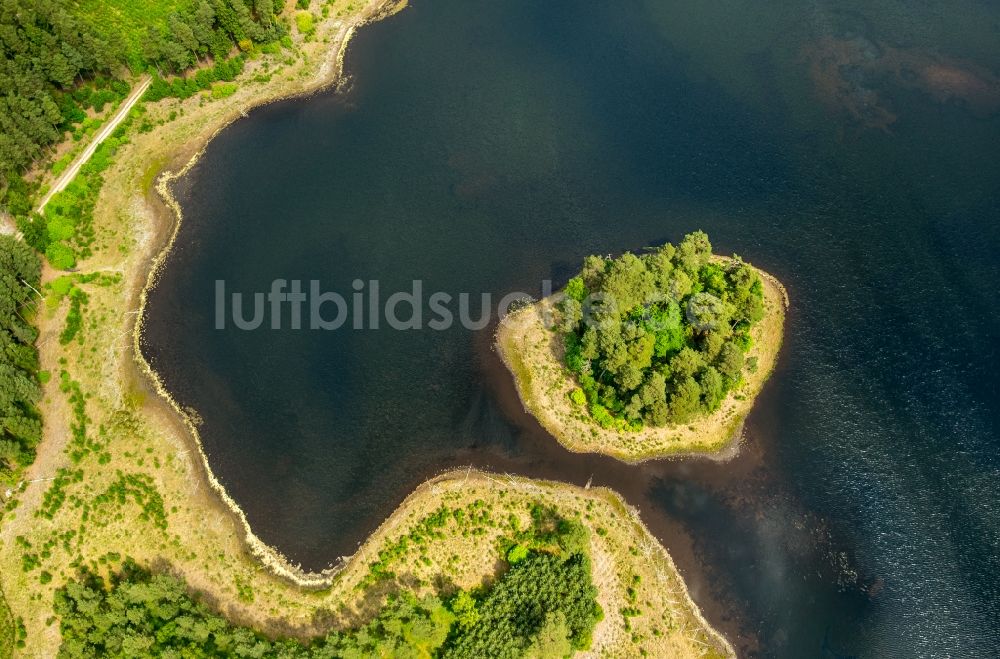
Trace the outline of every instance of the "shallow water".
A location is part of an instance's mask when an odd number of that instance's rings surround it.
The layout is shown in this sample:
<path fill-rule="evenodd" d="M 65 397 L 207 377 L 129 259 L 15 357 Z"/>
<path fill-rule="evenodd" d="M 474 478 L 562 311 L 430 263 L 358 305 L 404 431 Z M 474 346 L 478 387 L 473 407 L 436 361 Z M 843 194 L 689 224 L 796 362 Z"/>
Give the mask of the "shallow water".
<path fill-rule="evenodd" d="M 187 220 L 151 302 L 145 352 L 181 403 L 198 409 L 210 463 L 262 538 L 307 567 L 321 568 L 352 550 L 418 482 L 449 466 L 468 465 L 612 487 L 624 494 L 675 556 L 699 604 L 744 653 L 768 656 L 992 656 L 1000 645 L 1000 500 L 999 315 L 992 300 L 1000 269 L 1000 121 L 990 102 L 1000 61 L 1000 11 L 987 3 L 868 3 L 456 2 L 417 0 L 403 13 L 359 31 L 347 54 L 348 89 L 266 106 L 222 132 L 177 189 Z M 747 444 L 734 462 L 688 460 L 628 466 L 604 458 L 568 454 L 520 410 L 509 377 L 491 349 L 491 331 L 214 330 L 215 279 L 225 279 L 230 291 L 266 291 L 274 278 L 310 280 L 349 295 L 352 279 L 379 279 L 384 297 L 420 278 L 427 292 L 538 292 L 543 278 L 563 284 L 585 254 L 615 252 L 674 239 L 695 228 L 706 229 L 720 253 L 738 252 L 784 281 L 793 301 L 779 366 L 747 423 Z"/>

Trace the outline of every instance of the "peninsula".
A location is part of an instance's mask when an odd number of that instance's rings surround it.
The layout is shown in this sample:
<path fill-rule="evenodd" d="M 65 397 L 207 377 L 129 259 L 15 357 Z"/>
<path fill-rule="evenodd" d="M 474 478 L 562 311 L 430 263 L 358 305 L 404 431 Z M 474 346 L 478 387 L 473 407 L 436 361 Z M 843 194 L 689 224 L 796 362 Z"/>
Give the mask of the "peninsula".
<path fill-rule="evenodd" d="M 181 210 L 169 195 L 167 182 L 192 166 L 211 137 L 254 105 L 315 90 L 338 80 L 345 45 L 356 27 L 402 8 L 405 3 L 347 2 L 260 3 L 252 16 L 238 0 L 198 3 L 156 29 L 163 41 L 132 54 L 158 74 L 104 141 L 100 122 L 115 119 L 114 109 L 87 105 L 89 125 L 79 127 L 80 143 L 41 141 L 35 151 L 60 160 L 20 162 L 3 200 L 21 235 L 0 240 L 0 274 L 10 290 L 4 325 L 18 340 L 9 350 L 18 398 L 8 397 L 24 419 L 0 443 L 0 656 L 145 656 L 171 653 L 222 656 L 496 656 L 564 656 L 579 651 L 605 656 L 733 656 L 733 649 L 702 617 L 666 551 L 619 496 L 609 491 L 466 470 L 437 477 L 417 488 L 355 552 L 327 571 L 308 574 L 256 537 L 242 511 L 213 475 L 191 412 L 175 404 L 139 351 L 145 295 L 175 239 Z M 62 0 L 37 4 L 48 13 L 21 12 L 12 18 L 83 31 L 91 28 L 77 5 Z M 125 36 L 145 35 L 143 3 L 126 3 L 134 15 L 104 3 L 87 3 L 123 22 Z M 85 70 L 77 94 L 103 94 L 127 104 L 128 84 L 88 78 Z M 181 48 L 189 24 L 209 27 L 210 43 Z M 31 214 L 49 189 L 58 189 L 66 165 L 80 170 L 44 207 L 44 214 Z M 132 89 L 145 89 L 145 78 L 132 77 Z M 224 20 L 234 11 L 246 25 Z"/>

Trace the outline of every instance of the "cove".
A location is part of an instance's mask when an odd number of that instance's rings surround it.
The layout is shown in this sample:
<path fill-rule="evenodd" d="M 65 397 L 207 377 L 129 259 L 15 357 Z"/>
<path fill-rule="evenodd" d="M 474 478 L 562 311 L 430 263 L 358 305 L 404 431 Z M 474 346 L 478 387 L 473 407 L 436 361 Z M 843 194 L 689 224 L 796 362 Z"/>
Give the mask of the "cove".
<path fill-rule="evenodd" d="M 441 470 L 465 465 L 612 488 L 626 496 L 672 553 L 704 613 L 743 653 L 767 656 L 987 655 L 1000 644 L 1000 533 L 992 505 L 1000 496 L 997 342 L 1000 326 L 991 288 L 1000 274 L 999 119 L 968 98 L 895 78 L 869 63 L 888 54 L 911 67 L 946 52 L 938 66 L 1000 68 L 998 46 L 972 2 L 947 17 L 849 2 L 708 7 L 666 2 L 459 2 L 417 0 L 404 12 L 358 31 L 346 56 L 347 87 L 260 108 L 217 135 L 192 171 L 174 186 L 186 219 L 148 305 L 144 353 L 180 403 L 198 411 L 209 462 L 261 538 L 308 568 L 322 568 L 353 549 L 417 484 Z M 225 280 L 231 290 L 265 290 L 275 278 L 323 281 L 346 291 L 354 279 L 379 280 L 385 291 L 406 290 L 416 278 L 429 290 L 478 293 L 539 292 L 540 281 L 564 283 L 587 253 L 618 252 L 673 240 L 698 227 L 709 233 L 718 252 L 739 254 L 782 279 L 793 299 L 780 363 L 749 419 L 739 457 L 724 463 L 693 459 L 629 466 L 608 459 L 567 453 L 523 412 L 486 331 L 244 331 L 214 328 L 215 280 Z M 886 127 L 821 95 L 829 85 L 880 103 L 896 119 Z M 851 75 L 843 79 L 811 63 L 839 58 Z"/>

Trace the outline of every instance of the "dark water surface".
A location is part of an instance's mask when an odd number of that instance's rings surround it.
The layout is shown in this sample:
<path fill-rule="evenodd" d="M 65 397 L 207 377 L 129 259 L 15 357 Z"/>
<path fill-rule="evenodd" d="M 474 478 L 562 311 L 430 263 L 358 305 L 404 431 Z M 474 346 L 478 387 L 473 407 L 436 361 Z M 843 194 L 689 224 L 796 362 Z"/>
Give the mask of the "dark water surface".
<path fill-rule="evenodd" d="M 994 302 L 1000 269 L 1000 137 L 994 72 L 1000 71 L 1000 11 L 986 2 L 570 2 L 417 0 L 402 14 L 359 31 L 346 59 L 350 88 L 264 107 L 222 132 L 191 174 L 176 187 L 187 216 L 177 248 L 151 300 L 146 352 L 180 402 L 198 410 L 211 464 L 261 537 L 307 567 L 321 568 L 353 549 L 417 483 L 449 466 L 466 465 L 610 486 L 624 493 L 676 557 L 698 603 L 744 653 L 771 656 L 996 656 L 1000 643 L 1000 355 L 1000 315 Z M 321 280 L 325 288 L 350 295 L 352 279 L 379 279 L 384 297 L 420 278 L 427 292 L 538 292 L 542 278 L 564 284 L 585 254 L 638 248 L 704 228 L 720 252 L 738 252 L 784 281 L 793 301 L 779 367 L 747 423 L 747 442 L 737 460 L 722 464 L 693 460 L 627 466 L 607 459 L 567 454 L 519 409 L 509 377 L 491 350 L 491 331 L 214 330 L 214 280 L 225 279 L 230 291 L 266 292 L 274 278 Z"/>

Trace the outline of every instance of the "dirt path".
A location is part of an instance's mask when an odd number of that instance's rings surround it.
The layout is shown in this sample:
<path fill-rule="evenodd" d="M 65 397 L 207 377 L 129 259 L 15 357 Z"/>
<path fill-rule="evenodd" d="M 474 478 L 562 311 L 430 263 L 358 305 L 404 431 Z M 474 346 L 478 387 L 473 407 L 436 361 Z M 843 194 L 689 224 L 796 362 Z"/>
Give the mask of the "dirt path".
<path fill-rule="evenodd" d="M 82 167 L 92 156 L 100 144 L 115 130 L 146 91 L 151 83 L 152 79 L 149 75 L 144 75 L 113 117 L 105 124 L 84 150 L 63 173 L 51 187 L 49 191 L 42 199 L 37 209 L 37 213 L 42 213 L 45 207 L 54 195 L 65 189 Z"/>

